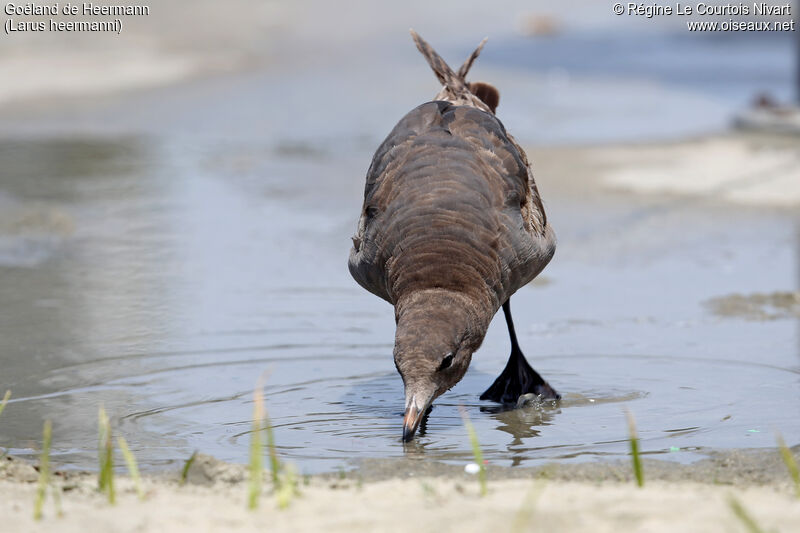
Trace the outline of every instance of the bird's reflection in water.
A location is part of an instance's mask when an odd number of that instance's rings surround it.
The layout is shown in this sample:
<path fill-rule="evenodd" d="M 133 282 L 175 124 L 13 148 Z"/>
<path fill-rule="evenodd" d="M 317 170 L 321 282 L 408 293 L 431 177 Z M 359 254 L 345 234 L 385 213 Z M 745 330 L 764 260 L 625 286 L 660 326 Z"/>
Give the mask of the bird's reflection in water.
<path fill-rule="evenodd" d="M 495 429 L 511 434 L 512 439 L 507 445 L 507 449 L 512 455 L 512 466 L 516 466 L 522 463 L 527 456 L 518 448 L 524 444 L 524 439 L 540 436 L 540 427 L 550 424 L 557 414 L 561 412 L 560 408 L 553 402 L 545 402 L 522 407 L 510 406 L 489 406 L 480 408 L 481 413 L 488 413 L 499 422 Z"/>
<path fill-rule="evenodd" d="M 539 436 L 540 430 L 536 427 L 548 425 L 560 411 L 560 408 L 540 404 L 518 408 L 511 406 L 481 407 L 480 412 L 489 413 L 499 424 L 496 429 L 511 434 L 513 439 L 510 445 L 518 445 L 522 443 L 522 439 Z"/>
<path fill-rule="evenodd" d="M 539 437 L 541 426 L 550 425 L 556 416 L 562 412 L 559 406 L 556 402 L 534 402 L 521 407 L 510 405 L 497 405 L 481 406 L 479 410 L 497 421 L 496 429 L 512 435 L 512 439 L 506 446 L 512 457 L 512 466 L 520 465 L 527 457 L 525 453 L 530 452 L 530 448 L 525 446 L 525 439 Z M 426 442 L 427 439 L 417 438 L 403 444 L 403 448 L 406 458 L 413 459 L 425 459 L 426 449 L 430 444 L 437 448 L 437 443 Z M 418 437 L 424 437 L 427 429 L 427 422 L 433 406 L 424 415 L 419 428 Z M 442 450 L 437 450 L 440 455 Z"/>

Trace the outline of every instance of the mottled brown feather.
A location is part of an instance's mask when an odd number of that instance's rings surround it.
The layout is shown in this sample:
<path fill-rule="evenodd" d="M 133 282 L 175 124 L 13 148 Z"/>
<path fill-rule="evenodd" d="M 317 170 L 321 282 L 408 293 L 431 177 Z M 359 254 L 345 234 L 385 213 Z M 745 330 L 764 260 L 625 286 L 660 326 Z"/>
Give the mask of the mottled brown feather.
<path fill-rule="evenodd" d="M 479 109 L 437 101 L 421 105 L 401 120 L 377 151 L 367 174 L 364 209 L 355 240 L 360 244 L 351 251 L 350 269 L 353 276 L 364 288 L 394 304 L 407 292 L 436 287 L 465 292 L 491 300 L 494 311 L 520 287 L 537 275 L 554 254 L 555 240 L 546 220 L 525 156 L 496 117 Z"/>
<path fill-rule="evenodd" d="M 420 105 L 401 119 L 376 152 L 367 173 L 362 213 L 349 258 L 350 273 L 361 286 L 396 306 L 395 362 L 406 384 L 407 411 L 417 401 L 419 410 L 462 378 L 474 351 L 480 346 L 492 317 L 514 292 L 532 280 L 549 262 L 555 250 L 555 237 L 548 223 L 525 153 L 493 113 L 493 108 L 472 93 L 460 71 L 467 72 L 484 43 L 474 52 L 456 75 L 426 42 L 412 31 L 415 42 L 444 86 L 434 101 Z M 452 369 L 442 373 L 436 369 L 447 351 L 458 353 Z"/>

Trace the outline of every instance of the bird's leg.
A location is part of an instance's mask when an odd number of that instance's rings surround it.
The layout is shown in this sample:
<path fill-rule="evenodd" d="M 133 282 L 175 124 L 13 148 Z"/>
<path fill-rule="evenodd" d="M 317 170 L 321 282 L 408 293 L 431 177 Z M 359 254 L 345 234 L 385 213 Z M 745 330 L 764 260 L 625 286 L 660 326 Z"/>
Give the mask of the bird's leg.
<path fill-rule="evenodd" d="M 506 404 L 516 404 L 520 396 L 527 393 L 539 395 L 544 399 L 557 400 L 561 397 L 528 363 L 519 347 L 512 319 L 509 299 L 502 305 L 509 333 L 511 344 L 511 353 L 505 368 L 490 387 L 480 396 L 480 400 L 489 400 Z"/>

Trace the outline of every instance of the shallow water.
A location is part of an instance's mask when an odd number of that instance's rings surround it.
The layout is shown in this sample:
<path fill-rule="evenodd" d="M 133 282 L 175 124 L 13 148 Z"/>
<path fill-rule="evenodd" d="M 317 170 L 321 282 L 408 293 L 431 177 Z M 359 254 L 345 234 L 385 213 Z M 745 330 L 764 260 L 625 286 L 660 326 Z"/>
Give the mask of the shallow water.
<path fill-rule="evenodd" d="M 93 468 L 96 445 L 96 408 L 103 403 L 146 469 L 178 463 L 196 449 L 229 461 L 246 462 L 254 385 L 265 374 L 267 402 L 281 454 L 307 472 L 336 470 L 362 458 L 407 456 L 456 462 L 467 461 L 471 454 L 458 409 L 463 404 L 479 433 L 488 461 L 506 465 L 622 457 L 627 453 L 624 407 L 636 415 L 645 452 L 689 462 L 711 448 L 772 447 L 776 429 L 792 444 L 800 443 L 800 374 L 797 318 L 791 315 L 765 320 L 715 314 L 708 301 L 729 294 L 797 290 L 798 221 L 786 214 L 612 196 L 600 201 L 551 194 L 548 205 L 562 244 L 542 278 L 512 298 L 522 347 L 533 364 L 565 396 L 561 403 L 508 411 L 476 399 L 503 367 L 509 349 L 502 317 L 495 321 L 465 380 L 436 402 L 423 434 L 410 446 L 400 443 L 403 389 L 392 362 L 393 316 L 391 307 L 356 286 L 345 269 L 349 240 L 359 208 L 362 158 L 302 157 L 284 147 L 119 139 L 115 141 L 42 141 L 0 144 L 0 156 L 12 171 L 2 182 L 0 229 L 0 353 L 4 354 L 0 388 L 13 388 L 14 398 L 0 419 L 0 445 L 21 456 L 34 455 L 43 419 L 53 419 L 55 460 L 68 467 Z"/>
<path fill-rule="evenodd" d="M 267 403 L 281 455 L 305 472 L 333 471 L 365 458 L 404 456 L 461 463 L 472 457 L 458 408 L 464 406 L 477 429 L 488 461 L 505 465 L 624 457 L 627 452 L 625 407 L 635 414 L 644 452 L 688 463 L 710 449 L 773 447 L 776 430 L 792 445 L 800 443 L 800 335 L 797 314 L 760 309 L 752 294 L 793 293 L 800 284 L 800 220 L 792 213 L 719 206 L 702 201 L 613 195 L 588 187 L 582 196 L 555 187 L 553 179 L 584 179 L 578 175 L 542 176 L 540 186 L 560 242 L 555 259 L 539 279 L 512 298 L 519 341 L 532 364 L 565 396 L 560 404 L 505 411 L 477 398 L 504 366 L 509 349 L 503 318 L 495 320 L 465 379 L 436 403 L 423 433 L 410 445 L 400 443 L 403 387 L 392 362 L 393 316 L 391 307 L 354 284 L 345 264 L 361 203 L 364 174 L 374 148 L 401 115 L 436 88 L 415 51 L 390 62 L 374 59 L 390 47 L 385 42 L 340 64 L 271 70 L 127 97 L 125 103 L 46 110 L 25 120 L 0 118 L 0 390 L 13 389 L 13 399 L 0 418 L 0 446 L 20 456 L 34 456 L 44 419 L 53 419 L 55 462 L 70 469 L 95 467 L 97 407 L 102 403 L 146 470 L 181 464 L 195 449 L 234 462 L 246 462 L 253 389 L 264 375 Z M 642 67 L 628 51 L 636 48 L 638 38 L 595 39 L 590 33 L 551 42 L 497 38 L 477 66 L 505 91 L 499 115 L 523 143 L 647 138 L 693 134 L 722 126 L 756 87 L 758 72 L 725 70 L 729 77 L 698 78 L 678 67 L 687 51 L 660 34 L 653 46 L 667 55 Z M 701 71 L 746 45 L 691 39 L 694 70 Z M 779 95 L 788 94 L 788 73 L 762 82 Z M 726 298 L 747 302 L 747 313 L 718 312 Z M 317 98 L 320 78 L 338 105 Z M 595 72 L 598 57 L 612 54 L 618 59 Z M 772 73 L 789 57 L 782 51 L 771 58 Z M 595 56 L 584 51 L 606 43 Z M 448 58 L 464 52 L 445 48 Z"/>

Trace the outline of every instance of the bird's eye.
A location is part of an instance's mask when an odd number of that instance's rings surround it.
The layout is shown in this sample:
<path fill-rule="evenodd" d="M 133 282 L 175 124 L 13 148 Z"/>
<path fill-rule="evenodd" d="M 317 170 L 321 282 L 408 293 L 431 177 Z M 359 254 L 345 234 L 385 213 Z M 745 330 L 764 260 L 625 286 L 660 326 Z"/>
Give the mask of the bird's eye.
<path fill-rule="evenodd" d="M 454 358 L 454 354 L 450 351 L 443 359 L 438 369 L 439 371 L 446 369 L 450 367 L 452 363 Z"/>

